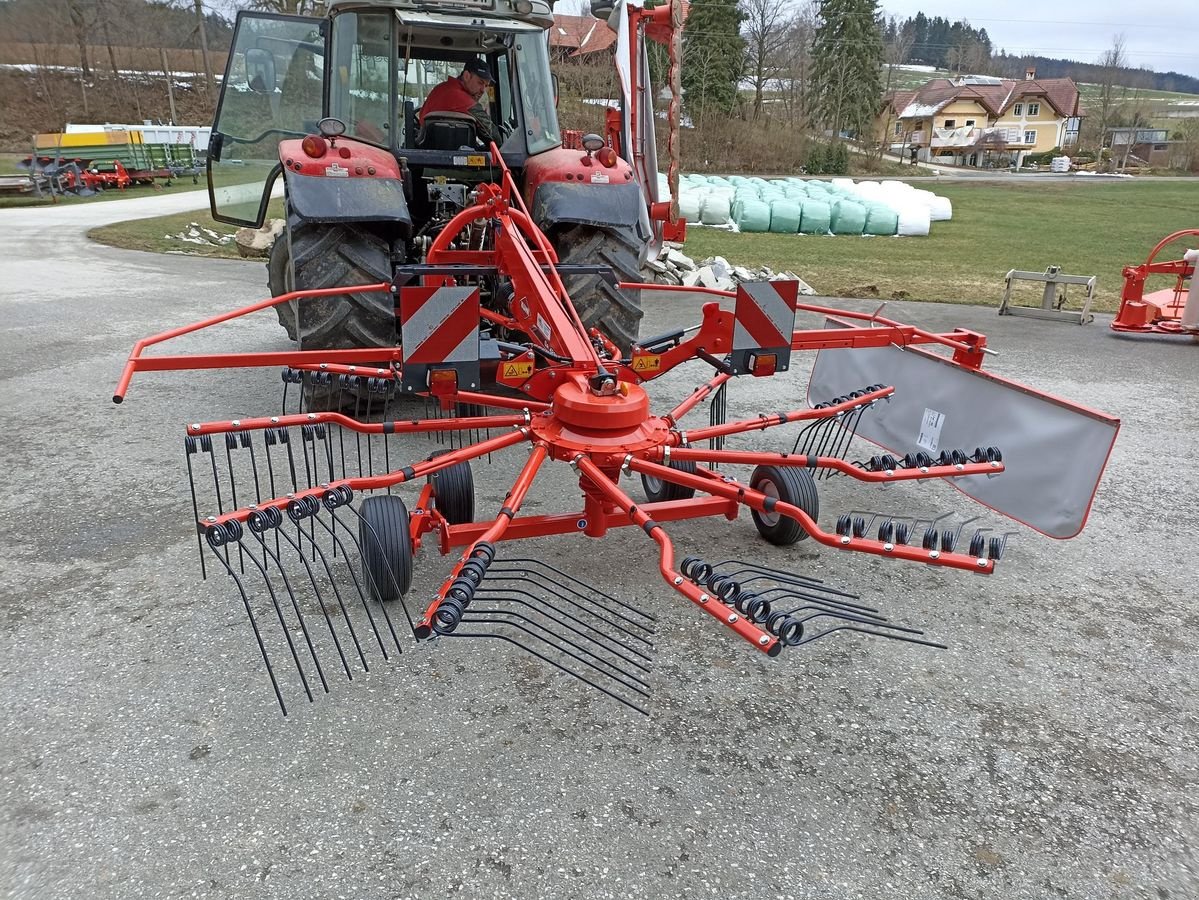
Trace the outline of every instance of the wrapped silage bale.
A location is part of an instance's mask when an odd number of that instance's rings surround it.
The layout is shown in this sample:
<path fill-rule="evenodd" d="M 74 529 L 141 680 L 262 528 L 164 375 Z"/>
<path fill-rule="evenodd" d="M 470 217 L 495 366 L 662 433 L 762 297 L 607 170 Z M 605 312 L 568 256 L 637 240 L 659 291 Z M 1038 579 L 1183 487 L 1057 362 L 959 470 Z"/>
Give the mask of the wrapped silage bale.
<path fill-rule="evenodd" d="M 731 196 L 720 192 L 711 192 L 705 198 L 700 213 L 700 221 L 706 225 L 725 225 L 731 220 Z"/>
<path fill-rule="evenodd" d="M 872 201 L 877 202 L 882 200 L 883 192 L 881 185 L 877 182 L 863 181 L 858 184 L 855 189 L 855 196 L 864 201 Z"/>
<path fill-rule="evenodd" d="M 863 230 L 864 234 L 885 236 L 896 235 L 898 228 L 898 213 L 890 206 L 880 203 L 873 203 L 868 206 L 865 224 Z"/>
<path fill-rule="evenodd" d="M 831 183 L 832 187 L 837 190 L 842 191 L 852 192 L 855 183 L 852 178 L 839 177 L 831 179 Z"/>
<path fill-rule="evenodd" d="M 835 234 L 841 234 L 860 235 L 865 225 L 866 215 L 866 208 L 853 200 L 842 198 L 832 203 L 831 231 Z"/>
<path fill-rule="evenodd" d="M 728 177 L 728 181 L 735 186 L 739 186 L 748 182 L 746 177 L 738 175 L 732 175 Z"/>
<path fill-rule="evenodd" d="M 693 224 L 701 221 L 701 210 L 703 195 L 696 191 L 681 189 L 679 197 L 679 213 L 682 218 Z"/>
<path fill-rule="evenodd" d="M 831 205 L 823 199 L 809 197 L 801 203 L 801 221 L 799 231 L 805 234 L 828 234 L 831 224 Z"/>
<path fill-rule="evenodd" d="M 770 221 L 769 230 L 774 233 L 787 234 L 795 234 L 800 230 L 802 208 L 801 203 L 791 200 L 781 199 L 770 203 Z"/>
<path fill-rule="evenodd" d="M 930 217 L 931 221 L 949 221 L 952 217 L 952 206 L 951 201 L 947 198 L 942 196 L 934 195 L 933 202 L 929 205 Z"/>
<path fill-rule="evenodd" d="M 746 200 L 740 207 L 740 216 L 734 220 L 739 229 L 743 232 L 766 232 L 770 229 L 771 214 L 770 205 L 760 200 Z"/>
<path fill-rule="evenodd" d="M 897 234 L 901 236 L 928 236 L 930 229 L 930 212 L 926 206 L 916 203 L 909 203 L 898 208 Z"/>

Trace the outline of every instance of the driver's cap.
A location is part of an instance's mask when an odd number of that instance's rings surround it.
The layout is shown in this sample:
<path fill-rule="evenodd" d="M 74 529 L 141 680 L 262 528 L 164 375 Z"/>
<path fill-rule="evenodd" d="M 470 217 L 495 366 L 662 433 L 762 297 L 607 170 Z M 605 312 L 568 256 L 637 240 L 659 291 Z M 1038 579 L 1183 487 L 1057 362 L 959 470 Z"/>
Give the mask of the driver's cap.
<path fill-rule="evenodd" d="M 495 79 L 488 65 L 485 60 L 479 57 L 474 57 L 465 64 L 464 71 L 469 72 L 484 80 L 489 83 L 493 83 Z"/>

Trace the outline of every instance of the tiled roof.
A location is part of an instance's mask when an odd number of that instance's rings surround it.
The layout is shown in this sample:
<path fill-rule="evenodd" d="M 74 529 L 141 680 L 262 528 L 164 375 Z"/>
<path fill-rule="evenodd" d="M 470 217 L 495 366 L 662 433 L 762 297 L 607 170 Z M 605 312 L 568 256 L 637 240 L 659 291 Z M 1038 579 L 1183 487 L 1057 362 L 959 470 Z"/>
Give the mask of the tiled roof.
<path fill-rule="evenodd" d="M 964 100 L 976 102 L 995 118 L 1001 116 L 1015 103 L 1026 99 L 1043 98 L 1062 117 L 1081 116 L 1078 88 L 1070 78 L 1023 80 L 1004 79 L 994 84 L 961 84 L 942 78 L 932 79 L 915 92 L 895 92 L 895 105 L 900 111 L 900 118 L 919 118 L 933 115 L 953 101 Z M 908 94 L 901 106 L 900 96 Z"/>
<path fill-rule="evenodd" d="M 578 55 L 604 50 L 612 46 L 616 40 L 616 34 L 606 23 L 592 16 L 554 14 L 554 24 L 549 28 L 549 42 L 551 47 L 556 47 L 573 51 L 570 55 Z"/>

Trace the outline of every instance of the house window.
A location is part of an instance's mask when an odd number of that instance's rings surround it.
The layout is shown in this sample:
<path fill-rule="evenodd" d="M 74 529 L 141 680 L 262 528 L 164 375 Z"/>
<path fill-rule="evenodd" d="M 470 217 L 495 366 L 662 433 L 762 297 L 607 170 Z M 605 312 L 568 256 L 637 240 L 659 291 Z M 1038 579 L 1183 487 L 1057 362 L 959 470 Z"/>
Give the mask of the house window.
<path fill-rule="evenodd" d="M 956 127 L 956 119 L 946 119 L 944 123 L 944 128 L 950 129 Z"/>
<path fill-rule="evenodd" d="M 1028 117 L 1034 117 L 1038 116 L 1039 112 L 1039 103 L 1035 102 L 1031 102 L 1028 106 Z"/>
<path fill-rule="evenodd" d="M 977 121 L 972 119 L 968 119 L 964 121 L 965 127 L 974 127 Z"/>
<path fill-rule="evenodd" d="M 1023 103 L 1015 103 L 1013 110 L 1014 115 L 1019 116 L 1023 115 Z"/>
<path fill-rule="evenodd" d="M 894 133 L 897 137 L 902 134 L 902 122 L 896 120 L 894 128 Z"/>
<path fill-rule="evenodd" d="M 1026 130 L 1024 133 L 1024 144 L 1034 145 L 1037 140 L 1037 130 Z"/>

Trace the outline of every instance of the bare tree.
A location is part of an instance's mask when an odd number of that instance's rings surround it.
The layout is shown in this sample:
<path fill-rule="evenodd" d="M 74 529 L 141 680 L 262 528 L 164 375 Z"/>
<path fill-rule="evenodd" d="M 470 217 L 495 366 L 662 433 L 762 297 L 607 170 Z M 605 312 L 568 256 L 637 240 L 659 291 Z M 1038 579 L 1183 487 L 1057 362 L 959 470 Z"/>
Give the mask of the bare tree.
<path fill-rule="evenodd" d="M 1098 64 L 1101 69 L 1099 85 L 1098 146 L 1100 152 L 1120 100 L 1117 96 L 1119 88 L 1117 83 L 1121 76 L 1121 70 L 1127 65 L 1126 40 L 1123 33 L 1114 35 L 1112 46 L 1101 55 Z"/>
<path fill-rule="evenodd" d="M 782 50 L 787 44 L 788 0 L 743 0 L 742 9 L 744 16 L 742 31 L 746 42 L 747 64 L 747 80 L 753 85 L 754 93 L 752 112 L 754 120 L 760 119 L 763 109 L 763 95 L 767 86 L 778 79 L 779 72 L 783 65 Z"/>
<path fill-rule="evenodd" d="M 323 15 L 325 10 L 324 0 L 249 0 L 244 4 L 248 8 L 272 13 L 299 15 Z"/>
<path fill-rule="evenodd" d="M 777 81 L 780 88 L 780 101 L 790 123 L 807 123 L 806 88 L 810 69 L 812 41 L 815 34 L 817 5 L 816 0 L 809 0 L 793 15 L 784 28 L 785 41 L 778 57 Z"/>
<path fill-rule="evenodd" d="M 914 34 L 911 30 L 896 29 L 892 38 L 884 43 L 883 52 L 883 59 L 885 66 L 883 92 L 885 97 L 892 91 L 895 83 L 895 69 L 907 62 L 914 44 Z M 876 160 L 881 161 L 885 148 L 889 144 L 897 112 L 893 102 L 888 102 L 885 108 L 887 113 L 882 134 L 878 143 Z"/>

